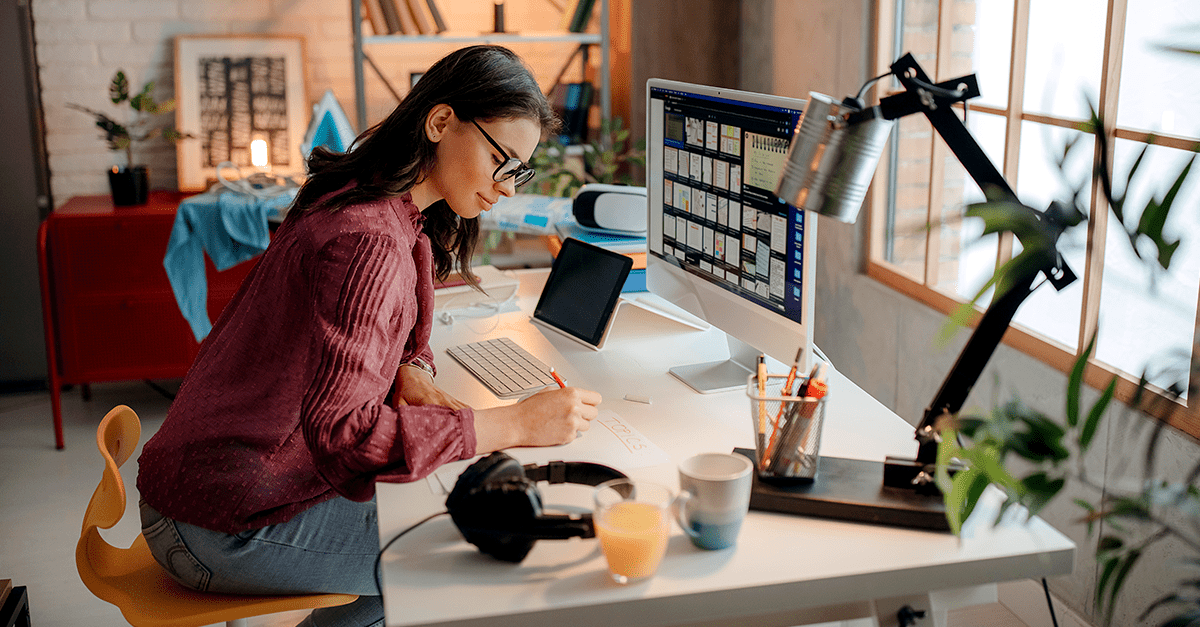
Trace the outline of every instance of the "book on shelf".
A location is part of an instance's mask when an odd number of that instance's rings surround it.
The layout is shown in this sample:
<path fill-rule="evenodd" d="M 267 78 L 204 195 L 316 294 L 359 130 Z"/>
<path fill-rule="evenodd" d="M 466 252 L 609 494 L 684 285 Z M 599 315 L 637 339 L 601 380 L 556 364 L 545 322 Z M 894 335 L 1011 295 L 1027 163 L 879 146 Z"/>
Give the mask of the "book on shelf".
<path fill-rule="evenodd" d="M 405 0 L 380 0 L 383 2 L 391 2 L 395 8 L 402 25 L 403 32 L 407 34 L 414 35 L 422 34 L 408 5 Z"/>
<path fill-rule="evenodd" d="M 380 9 L 379 13 L 383 16 L 387 34 L 405 33 L 399 13 L 398 8 L 394 0 L 367 0 L 370 2 L 375 2 Z"/>
<path fill-rule="evenodd" d="M 436 0 L 425 0 L 435 27 L 438 34 L 446 31 L 447 27 L 441 13 L 436 4 Z"/>
<path fill-rule="evenodd" d="M 623 286 L 621 291 L 622 293 L 643 292 L 647 291 L 646 267 L 631 269 Z"/>
<path fill-rule="evenodd" d="M 573 238 L 622 254 L 632 259 L 633 264 L 621 291 L 625 293 L 646 291 L 647 240 L 645 235 L 599 229 L 589 229 L 581 226 L 573 220 L 565 220 L 555 225 L 557 239 L 552 238 L 548 243 L 553 257 L 557 255 L 564 239 Z"/>
<path fill-rule="evenodd" d="M 585 31 L 590 21 L 595 2 L 592 0 L 578 0 L 567 29 L 571 32 L 578 33 Z"/>
<path fill-rule="evenodd" d="M 385 35 L 390 34 L 378 0 L 362 0 L 361 4 L 363 21 L 370 27 L 373 35 Z"/>
<path fill-rule="evenodd" d="M 645 233 L 635 233 L 587 228 L 580 225 L 572 219 L 555 224 L 556 231 L 561 239 L 572 238 L 623 254 L 633 254 L 640 253 L 644 256 L 639 260 L 635 257 L 635 267 L 645 268 L 645 260 L 644 255 L 647 245 L 647 239 Z"/>
<path fill-rule="evenodd" d="M 586 141 L 588 133 L 588 114 L 592 101 L 594 90 L 590 82 L 562 83 L 554 88 L 551 100 L 552 107 L 563 123 L 559 139 L 563 144 L 577 144 Z"/>
<path fill-rule="evenodd" d="M 570 114 L 574 117 L 571 121 L 571 127 L 573 131 L 573 137 L 576 143 L 583 143 L 587 141 L 588 137 L 588 130 L 589 115 L 593 98 L 594 90 L 592 83 L 584 80 L 580 85 L 580 94 L 577 106 Z"/>
<path fill-rule="evenodd" d="M 430 19 L 425 12 L 426 10 L 421 0 L 404 0 L 417 28 L 418 34 L 429 34 L 434 32 Z"/>

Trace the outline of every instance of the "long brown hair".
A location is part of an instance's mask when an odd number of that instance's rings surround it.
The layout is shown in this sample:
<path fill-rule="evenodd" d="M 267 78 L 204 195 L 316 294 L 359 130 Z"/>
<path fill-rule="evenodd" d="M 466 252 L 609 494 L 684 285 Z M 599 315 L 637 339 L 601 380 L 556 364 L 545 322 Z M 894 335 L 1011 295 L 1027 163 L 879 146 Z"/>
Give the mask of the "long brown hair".
<path fill-rule="evenodd" d="M 429 175 L 434 165 L 436 145 L 425 135 L 424 123 L 434 105 L 449 104 L 457 117 L 465 122 L 476 119 L 529 119 L 537 122 L 546 133 L 554 130 L 559 124 L 530 70 L 514 52 L 500 46 L 478 45 L 454 51 L 431 66 L 387 118 L 359 135 L 348 153 L 336 153 L 318 146 L 306 161 L 309 177 L 300 189 L 289 213 L 289 218 L 319 206 L 332 211 L 351 205 L 402 195 Z M 424 230 L 430 239 L 436 279 L 446 279 L 457 261 L 458 270 L 473 286 L 477 282 L 469 269 L 479 233 L 478 218 L 460 219 L 442 199 L 425 210 Z M 320 203 L 321 198 L 341 189 L 354 180 L 357 185 Z"/>

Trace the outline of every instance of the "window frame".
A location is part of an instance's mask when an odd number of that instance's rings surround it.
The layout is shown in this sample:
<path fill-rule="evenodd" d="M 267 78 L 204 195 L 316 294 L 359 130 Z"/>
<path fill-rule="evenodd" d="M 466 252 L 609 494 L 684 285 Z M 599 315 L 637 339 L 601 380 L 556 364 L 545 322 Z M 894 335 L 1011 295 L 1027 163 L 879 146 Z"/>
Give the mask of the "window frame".
<path fill-rule="evenodd" d="M 1083 286 L 1078 349 L 1073 349 L 1014 322 L 1005 334 L 1002 342 L 1068 375 L 1098 327 L 1101 277 L 1105 254 L 1105 235 L 1111 213 L 1097 178 L 1093 176 L 1090 212 L 1086 233 L 1085 268 L 1078 274 Z M 868 226 L 865 267 L 867 276 L 946 315 L 954 314 L 964 301 L 960 297 L 935 288 L 938 279 L 939 229 L 926 229 L 923 276 L 915 277 L 885 259 L 889 167 L 879 167 L 876 172 L 867 202 Z M 1023 111 L 1030 0 L 1014 0 L 1008 98 L 1005 108 L 972 104 L 970 112 L 1001 116 L 1005 123 L 1004 158 L 996 167 L 1015 188 L 1022 123 L 1027 121 L 1071 129 L 1086 121 Z M 1108 0 L 1098 110 L 1105 122 L 1104 132 L 1112 147 L 1118 138 L 1147 144 L 1152 134 L 1136 129 L 1115 126 L 1128 0 Z M 1195 438 L 1200 438 L 1200 390 L 1190 389 L 1190 403 L 1172 398 L 1161 389 L 1150 385 L 1141 406 L 1142 410 Z M 878 0 L 875 4 L 875 38 L 870 60 L 874 75 L 885 74 L 895 58 L 897 0 Z M 1091 357 L 1084 372 L 1084 383 L 1101 391 L 1116 377 L 1115 399 L 1130 405 L 1136 400 L 1140 378 Z M 938 224 L 942 219 L 942 191 L 948 147 L 934 131 L 930 167 L 930 192 L 926 210 L 926 225 Z M 937 68 L 925 68 L 937 81 L 953 78 L 943 67 L 943 59 L 950 59 L 955 0 L 938 0 Z M 1154 133 L 1153 144 L 1192 151 L 1198 139 Z M 1013 234 L 1002 233 L 998 241 L 997 267 L 1012 258 Z M 1198 292 L 1197 322 L 1193 332 L 1192 361 L 1200 350 L 1200 296 Z M 976 327 L 983 311 L 978 306 L 969 326 Z"/>

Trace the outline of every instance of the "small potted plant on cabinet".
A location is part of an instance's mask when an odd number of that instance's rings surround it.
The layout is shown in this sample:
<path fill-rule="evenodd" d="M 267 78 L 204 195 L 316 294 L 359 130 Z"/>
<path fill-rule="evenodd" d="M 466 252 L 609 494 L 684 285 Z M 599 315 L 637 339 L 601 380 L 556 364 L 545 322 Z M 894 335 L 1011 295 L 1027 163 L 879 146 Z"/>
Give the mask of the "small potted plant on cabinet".
<path fill-rule="evenodd" d="M 114 205 L 125 206 L 146 204 L 148 191 L 148 168 L 143 165 L 134 165 L 133 143 L 147 141 L 159 136 L 173 142 L 185 136 L 169 125 L 155 125 L 156 116 L 174 111 L 175 100 L 168 100 L 160 103 L 153 98 L 154 81 L 148 81 L 138 93 L 130 93 L 128 80 L 123 70 L 118 70 L 109 85 L 108 96 L 114 106 L 127 103 L 132 110 L 125 123 L 120 122 L 107 114 L 84 106 L 68 103 L 68 107 L 87 113 L 95 119 L 95 125 L 103 131 L 102 137 L 113 152 L 125 151 L 125 166 L 113 165 L 108 174 Z"/>

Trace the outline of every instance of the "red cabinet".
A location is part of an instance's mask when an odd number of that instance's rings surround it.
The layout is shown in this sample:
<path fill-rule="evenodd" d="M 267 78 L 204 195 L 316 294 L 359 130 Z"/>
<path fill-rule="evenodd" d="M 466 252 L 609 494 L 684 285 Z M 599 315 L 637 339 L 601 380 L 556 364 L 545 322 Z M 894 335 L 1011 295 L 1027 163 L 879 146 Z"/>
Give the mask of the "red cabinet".
<path fill-rule="evenodd" d="M 162 263 L 179 202 L 188 195 L 179 193 L 153 192 L 147 205 L 136 207 L 114 207 L 109 196 L 74 197 L 48 217 L 39 228 L 38 246 L 48 367 L 56 445 L 63 449 L 60 394 L 62 385 L 122 380 L 177 378 L 184 376 L 199 347 L 177 306 Z M 214 322 L 253 266 L 254 260 L 218 273 L 206 259 L 209 315 Z"/>

